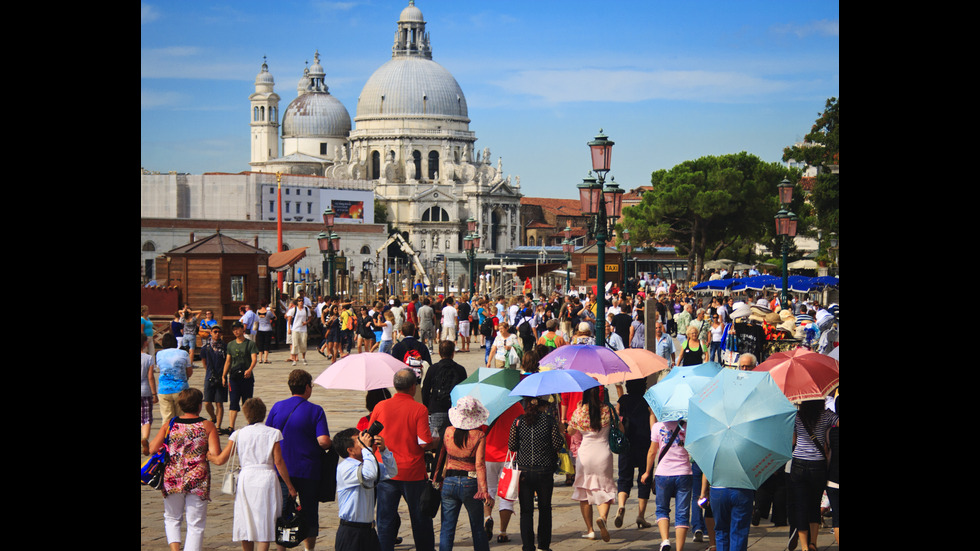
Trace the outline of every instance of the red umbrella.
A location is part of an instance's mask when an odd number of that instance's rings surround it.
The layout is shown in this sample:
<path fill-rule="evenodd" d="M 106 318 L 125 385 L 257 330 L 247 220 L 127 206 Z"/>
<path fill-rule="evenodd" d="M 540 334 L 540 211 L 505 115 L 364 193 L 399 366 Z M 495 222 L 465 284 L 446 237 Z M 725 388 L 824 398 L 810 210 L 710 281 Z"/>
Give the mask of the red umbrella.
<path fill-rule="evenodd" d="M 813 352 L 804 348 L 798 348 L 792 351 L 775 353 L 764 362 L 756 367 L 753 371 L 769 371 L 776 383 L 790 401 L 795 402 L 824 398 L 839 385 L 839 371 L 838 362 L 828 356 Z"/>

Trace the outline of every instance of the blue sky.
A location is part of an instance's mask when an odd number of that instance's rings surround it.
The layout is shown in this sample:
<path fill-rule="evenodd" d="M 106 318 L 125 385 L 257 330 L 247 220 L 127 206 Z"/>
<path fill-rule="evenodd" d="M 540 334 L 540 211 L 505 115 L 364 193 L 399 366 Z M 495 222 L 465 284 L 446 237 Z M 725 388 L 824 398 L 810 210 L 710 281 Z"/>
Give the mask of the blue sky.
<path fill-rule="evenodd" d="M 768 161 L 780 161 L 782 148 L 803 139 L 829 97 L 839 97 L 839 2 L 777 1 L 520 1 L 474 2 L 417 0 L 430 34 L 434 60 L 452 72 L 465 93 L 477 148 L 490 147 L 494 162 L 502 156 L 504 173 L 520 177 L 524 195 L 576 198 L 576 187 L 591 167 L 586 143 L 602 128 L 614 143 L 612 177 L 626 190 L 650 183 L 650 172 L 700 157 L 746 151 Z M 281 98 L 280 111 L 293 99 L 304 65 L 319 50 L 330 92 L 343 102 L 354 119 L 358 94 L 370 75 L 390 58 L 396 22 L 408 0 L 296 1 L 270 2 L 141 2 L 141 166 L 149 170 L 199 173 L 211 171 L 238 172 L 249 169 L 249 96 L 265 55 Z"/>

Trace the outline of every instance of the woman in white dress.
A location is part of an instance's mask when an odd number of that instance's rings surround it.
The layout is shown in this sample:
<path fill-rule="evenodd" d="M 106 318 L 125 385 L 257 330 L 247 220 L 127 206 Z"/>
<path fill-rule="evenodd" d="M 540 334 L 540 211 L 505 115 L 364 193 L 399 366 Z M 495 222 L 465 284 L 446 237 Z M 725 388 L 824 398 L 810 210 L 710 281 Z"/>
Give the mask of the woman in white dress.
<path fill-rule="evenodd" d="M 264 425 L 266 407 L 260 398 L 251 398 L 242 405 L 242 412 L 250 425 L 231 433 L 228 444 L 220 455 L 208 458 L 216 465 L 223 465 L 237 448 L 241 470 L 238 479 L 235 501 L 233 531 L 233 541 L 241 541 L 244 551 L 267 551 L 275 538 L 275 522 L 281 512 L 282 502 L 281 487 L 276 475 L 276 470 L 294 499 L 298 494 L 290 480 L 279 443 L 283 437 L 279 430 Z"/>

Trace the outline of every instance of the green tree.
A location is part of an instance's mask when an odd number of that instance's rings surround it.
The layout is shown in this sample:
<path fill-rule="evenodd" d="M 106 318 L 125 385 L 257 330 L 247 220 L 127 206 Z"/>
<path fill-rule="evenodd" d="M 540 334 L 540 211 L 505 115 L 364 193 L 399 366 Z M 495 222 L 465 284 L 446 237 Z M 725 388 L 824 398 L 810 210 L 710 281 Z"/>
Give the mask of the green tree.
<path fill-rule="evenodd" d="M 833 233 L 839 234 L 839 98 L 829 98 L 826 103 L 824 112 L 819 115 L 810 132 L 804 137 L 805 142 L 784 149 L 783 160 L 800 162 L 816 168 L 817 172 L 807 202 L 813 225 L 823 234 L 825 241 Z"/>
<path fill-rule="evenodd" d="M 623 222 L 640 241 L 674 245 L 680 255 L 687 255 L 689 276 L 698 281 L 705 261 L 718 258 L 718 253 L 724 250 L 748 250 L 746 243 L 765 242 L 772 239 L 773 218 L 778 209 L 777 186 L 782 179 L 798 180 L 799 173 L 778 163 L 768 163 L 751 154 L 742 153 L 720 156 L 710 156 L 682 163 L 669 170 L 654 171 L 651 178 L 653 189 L 645 193 L 640 204 L 624 210 Z"/>

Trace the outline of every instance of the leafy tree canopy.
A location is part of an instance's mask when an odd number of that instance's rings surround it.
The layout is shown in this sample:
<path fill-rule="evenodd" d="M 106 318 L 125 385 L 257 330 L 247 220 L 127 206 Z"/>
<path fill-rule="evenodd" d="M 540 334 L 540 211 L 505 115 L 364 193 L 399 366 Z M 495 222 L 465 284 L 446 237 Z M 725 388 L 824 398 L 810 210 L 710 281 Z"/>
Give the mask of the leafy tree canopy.
<path fill-rule="evenodd" d="M 720 156 L 710 156 L 682 163 L 669 170 L 657 170 L 651 176 L 652 190 L 645 193 L 640 204 L 624 210 L 623 226 L 627 226 L 639 241 L 671 244 L 688 257 L 689 272 L 697 280 L 705 260 L 716 258 L 719 251 L 736 249 L 745 250 L 745 243 L 767 242 L 773 235 L 773 218 L 778 209 L 777 186 L 782 179 L 799 180 L 799 173 L 778 163 L 768 163 L 751 154 L 742 153 Z"/>
<path fill-rule="evenodd" d="M 829 98 L 826 103 L 824 112 L 819 115 L 810 132 L 805 136 L 805 143 L 784 148 L 783 161 L 793 160 L 803 162 L 818 169 L 808 201 L 808 214 L 814 227 L 823 233 L 825 242 L 832 233 L 839 235 L 839 98 Z"/>

